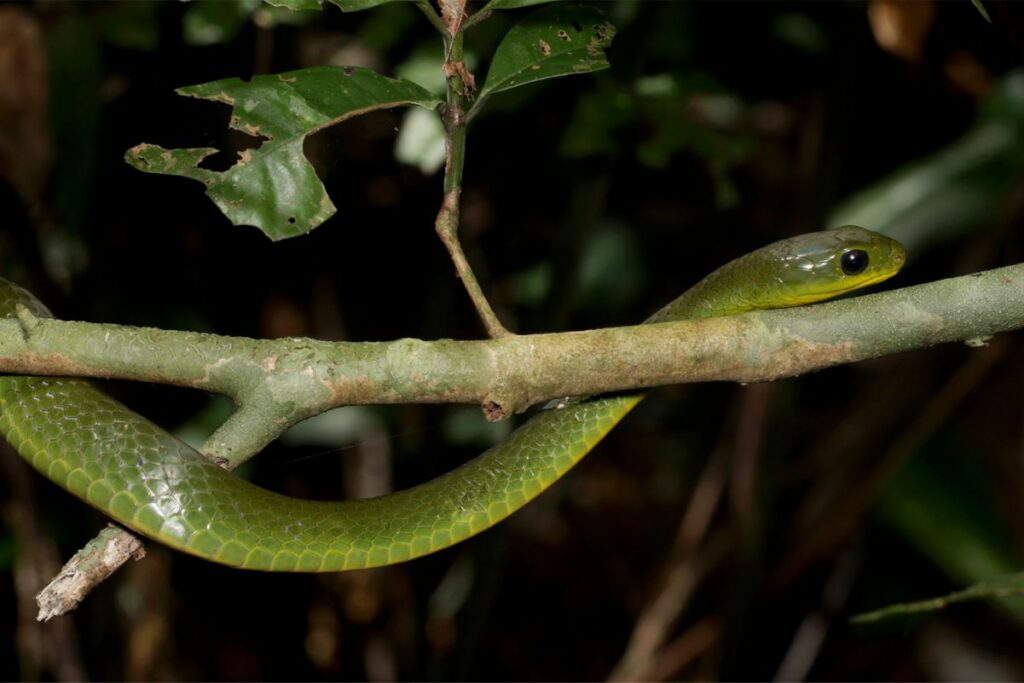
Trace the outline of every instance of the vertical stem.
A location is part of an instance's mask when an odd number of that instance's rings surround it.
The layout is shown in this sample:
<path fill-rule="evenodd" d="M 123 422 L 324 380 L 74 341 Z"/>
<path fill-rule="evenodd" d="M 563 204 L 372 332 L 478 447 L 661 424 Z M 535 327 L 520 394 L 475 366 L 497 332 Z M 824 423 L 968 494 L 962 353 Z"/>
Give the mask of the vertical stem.
<path fill-rule="evenodd" d="M 445 130 L 446 158 L 443 202 L 435 223 L 436 231 L 447 249 L 459 275 L 489 335 L 494 338 L 511 334 L 500 322 L 486 298 L 465 256 L 458 238 L 461 187 L 466 145 L 466 124 L 464 108 L 466 92 L 463 58 L 463 32 L 457 29 L 454 34 L 445 38 L 446 51 L 445 72 L 447 76 L 447 102 L 442 114 Z"/>
<path fill-rule="evenodd" d="M 461 186 L 465 155 L 466 125 L 464 113 L 465 93 L 466 87 L 460 70 L 463 60 L 463 32 L 459 31 L 446 41 L 447 54 L 445 66 L 447 77 L 447 108 L 445 114 L 445 126 L 447 135 L 448 155 L 446 162 L 446 170 L 444 188 L 446 194 Z"/>

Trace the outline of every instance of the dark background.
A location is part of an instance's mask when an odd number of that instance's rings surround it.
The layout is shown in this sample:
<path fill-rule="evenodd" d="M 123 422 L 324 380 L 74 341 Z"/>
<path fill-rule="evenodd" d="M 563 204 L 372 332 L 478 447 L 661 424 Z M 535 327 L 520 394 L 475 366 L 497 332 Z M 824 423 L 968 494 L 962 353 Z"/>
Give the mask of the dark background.
<path fill-rule="evenodd" d="M 562 481 L 512 519 L 455 548 L 395 568 L 327 576 L 280 576 L 229 570 L 149 544 L 147 556 L 95 590 L 73 615 L 37 626 L 32 598 L 63 561 L 104 525 L 104 518 L 33 473 L 6 450 L 0 480 L 0 679 L 604 679 L 620 664 L 633 638 L 633 678 L 1018 679 L 1024 676 L 1024 609 L 1019 602 L 975 602 L 930 615 L 859 627 L 848 622 L 856 613 L 941 594 L 1017 570 L 1024 547 L 1024 413 L 1019 332 L 981 348 L 950 344 L 761 386 L 707 385 L 661 389 Z M 618 29 L 607 72 L 557 79 L 495 96 L 469 131 L 462 224 L 463 243 L 500 317 L 518 333 L 579 329 L 638 322 L 713 268 L 757 246 L 876 208 L 877 225 L 908 244 L 910 264 L 890 286 L 902 286 L 1021 261 L 1024 164 L 1023 3 L 989 1 L 990 25 L 969 2 L 914 3 L 598 3 Z M 475 338 L 482 330 L 433 229 L 442 178 L 394 160 L 403 111 L 376 112 L 314 135 L 306 143 L 339 213 L 309 235 L 273 244 L 253 227 L 232 227 L 194 181 L 138 173 L 122 158 L 137 143 L 235 149 L 252 143 L 227 130 L 228 107 L 174 95 L 182 85 L 330 63 L 366 65 L 390 75 L 441 51 L 440 40 L 421 14 L 406 2 L 348 15 L 331 6 L 301 22 L 225 0 L 213 3 L 45 2 L 0 5 L 0 273 L 33 289 L 63 318 L 268 337 L 300 334 L 326 339 Z M 467 460 L 503 435 L 472 407 L 404 406 L 340 411 L 272 446 L 242 470 L 245 477 L 292 495 L 330 499 L 413 485 Z M 123 383 L 109 390 L 157 422 L 199 442 L 225 416 L 225 402 L 196 392 Z M 466 36 L 478 82 L 501 35 L 530 9 L 499 13 Z M 903 208 L 859 193 L 897 188 L 901 179 L 927 191 Z M 1006 142 L 987 149 L 979 129 L 1007 132 Z M 189 27 L 202 20 L 224 32 L 201 40 Z"/>

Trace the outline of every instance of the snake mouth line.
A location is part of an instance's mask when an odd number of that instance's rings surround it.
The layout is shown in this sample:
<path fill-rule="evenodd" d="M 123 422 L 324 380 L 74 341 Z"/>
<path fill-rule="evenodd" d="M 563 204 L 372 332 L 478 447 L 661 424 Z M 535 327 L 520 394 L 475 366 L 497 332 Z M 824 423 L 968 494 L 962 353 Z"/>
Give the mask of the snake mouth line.
<path fill-rule="evenodd" d="M 890 271 L 881 273 L 876 276 L 851 285 L 847 288 L 836 290 L 827 296 L 835 296 L 876 284 L 882 282 L 891 278 L 897 274 L 899 269 L 897 268 Z"/>
<path fill-rule="evenodd" d="M 820 302 L 885 281 L 897 274 L 898 268 L 891 271 L 881 273 L 873 277 L 855 282 L 846 287 L 833 289 L 821 292 L 817 292 L 799 296 L 794 296 L 786 303 L 785 307 L 791 307 Z"/>

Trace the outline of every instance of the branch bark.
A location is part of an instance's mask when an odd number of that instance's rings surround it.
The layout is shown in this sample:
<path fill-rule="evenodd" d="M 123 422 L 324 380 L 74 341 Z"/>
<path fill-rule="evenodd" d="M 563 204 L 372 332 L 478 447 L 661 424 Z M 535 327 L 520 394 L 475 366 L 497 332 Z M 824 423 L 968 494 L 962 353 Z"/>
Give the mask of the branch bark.
<path fill-rule="evenodd" d="M 688 382 L 709 381 L 757 382 L 802 374 L 813 370 L 952 341 L 977 341 L 999 332 L 1024 327 L 1024 264 L 861 297 L 797 308 L 754 312 L 722 318 L 470 341 L 401 339 L 389 342 L 325 342 L 299 338 L 260 340 L 102 324 L 22 317 L 0 320 L 0 372 L 116 378 L 174 384 L 228 395 L 273 425 L 273 434 L 302 419 L 340 405 L 381 403 L 477 403 L 490 407 L 489 416 L 497 420 L 549 399 Z"/>

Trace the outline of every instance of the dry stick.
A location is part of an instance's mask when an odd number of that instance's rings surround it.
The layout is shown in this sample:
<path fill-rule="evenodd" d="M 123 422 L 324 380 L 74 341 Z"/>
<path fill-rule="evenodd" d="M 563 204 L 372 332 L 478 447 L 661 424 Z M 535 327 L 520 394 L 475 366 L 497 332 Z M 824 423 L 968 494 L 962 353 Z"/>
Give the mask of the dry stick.
<path fill-rule="evenodd" d="M 141 539 L 123 528 L 110 524 L 73 555 L 36 596 L 36 604 L 38 608 L 37 621 L 48 621 L 54 617 L 64 615 L 76 608 L 93 589 L 131 559 L 139 560 L 145 556 L 145 548 Z"/>
<path fill-rule="evenodd" d="M 654 671 L 662 671 L 668 668 L 662 661 L 667 653 L 662 647 L 669 630 L 688 603 L 705 577 L 720 563 L 734 544 L 730 535 L 724 531 L 713 536 L 699 548 L 695 548 L 671 567 L 658 594 L 648 605 L 635 626 L 629 648 L 608 678 L 609 681 L 634 681 L 655 680 Z"/>
<path fill-rule="evenodd" d="M 725 489 L 730 451 L 728 437 L 733 420 L 729 419 L 716 447 L 704 468 L 695 486 L 688 505 L 680 521 L 673 546 L 663 571 L 659 589 L 648 601 L 637 618 L 626 649 L 608 677 L 609 681 L 643 680 L 653 668 L 670 629 L 684 609 L 703 573 L 696 565 L 707 564 L 706 552 L 701 554 L 701 546 Z"/>
<path fill-rule="evenodd" d="M 795 631 L 789 648 L 784 656 L 774 677 L 773 681 L 799 681 L 806 680 L 824 644 L 830 626 L 835 617 L 841 610 L 851 592 L 862 563 L 860 554 L 854 547 L 844 553 L 833 568 L 822 590 L 819 608 L 805 617 Z"/>
<path fill-rule="evenodd" d="M 660 590 L 648 603 L 639 616 L 627 649 L 609 677 L 612 681 L 657 679 L 651 672 L 664 668 L 659 662 L 667 655 L 663 647 L 670 629 L 686 606 L 700 576 L 693 566 L 697 563 L 708 565 L 707 550 L 702 556 L 700 548 L 725 489 L 730 450 L 732 454 L 733 498 L 732 503 L 741 529 L 750 529 L 755 506 L 754 477 L 765 420 L 770 386 L 756 385 L 747 388 L 741 393 L 736 440 L 730 449 L 729 445 L 734 420 L 729 419 L 715 449 L 694 489 L 690 502 L 680 522 L 675 542 Z"/>
<path fill-rule="evenodd" d="M 721 618 L 714 616 L 707 616 L 700 620 L 675 640 L 664 648 L 661 655 L 645 673 L 641 680 L 654 681 L 663 681 L 676 679 L 681 671 L 706 652 L 718 641 L 722 633 L 723 627 Z"/>

